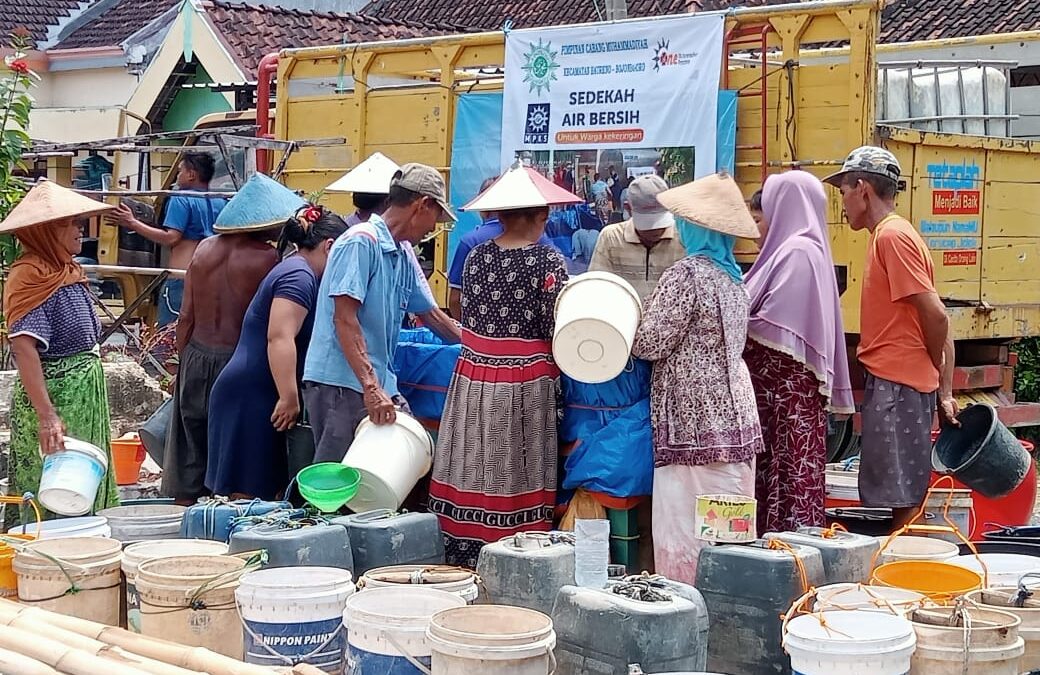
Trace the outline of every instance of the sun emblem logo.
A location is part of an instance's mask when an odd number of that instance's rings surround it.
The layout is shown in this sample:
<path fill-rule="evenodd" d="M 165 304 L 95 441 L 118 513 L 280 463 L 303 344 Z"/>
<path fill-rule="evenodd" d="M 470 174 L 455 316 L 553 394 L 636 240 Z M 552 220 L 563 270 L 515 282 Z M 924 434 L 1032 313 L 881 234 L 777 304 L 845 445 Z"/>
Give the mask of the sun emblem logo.
<path fill-rule="evenodd" d="M 547 105 L 535 105 L 529 107 L 528 126 L 534 132 L 546 130 L 549 122 L 549 110 Z"/>
<path fill-rule="evenodd" d="M 669 40 L 660 39 L 655 50 L 655 55 L 652 60 L 654 64 L 654 70 L 659 71 L 662 66 L 669 65 L 671 60 L 671 56 L 668 51 L 670 44 Z"/>
<path fill-rule="evenodd" d="M 557 79 L 555 71 L 560 65 L 556 62 L 557 52 L 553 51 L 551 44 L 538 39 L 537 44 L 531 44 L 528 52 L 524 54 L 525 64 L 522 68 L 525 72 L 524 81 L 529 83 L 529 91 L 540 95 L 542 90 L 549 91 L 550 83 Z"/>

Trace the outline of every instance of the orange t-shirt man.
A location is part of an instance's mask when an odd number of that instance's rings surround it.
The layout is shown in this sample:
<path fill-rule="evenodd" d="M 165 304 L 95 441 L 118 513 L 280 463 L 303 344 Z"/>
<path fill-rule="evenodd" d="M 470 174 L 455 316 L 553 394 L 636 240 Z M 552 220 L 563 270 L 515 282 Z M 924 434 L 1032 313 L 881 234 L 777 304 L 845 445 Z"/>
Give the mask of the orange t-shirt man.
<path fill-rule="evenodd" d="M 903 218 L 893 214 L 882 220 L 874 230 L 868 250 L 865 275 L 861 296 L 861 337 L 857 356 L 868 372 L 876 377 L 910 387 L 922 393 L 935 392 L 939 386 L 939 372 L 929 355 L 918 313 L 908 297 L 922 293 L 935 291 L 932 259 L 925 243 L 912 224 Z"/>

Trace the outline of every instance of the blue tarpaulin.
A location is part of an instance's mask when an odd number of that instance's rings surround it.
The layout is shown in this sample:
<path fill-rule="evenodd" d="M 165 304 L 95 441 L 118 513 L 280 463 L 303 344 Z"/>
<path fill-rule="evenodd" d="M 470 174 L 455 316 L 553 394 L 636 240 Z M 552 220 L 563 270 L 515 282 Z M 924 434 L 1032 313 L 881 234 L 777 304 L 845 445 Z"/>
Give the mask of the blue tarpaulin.
<path fill-rule="evenodd" d="M 620 498 L 650 495 L 652 491 L 654 461 L 650 420 L 650 384 L 651 366 L 648 362 L 632 359 L 628 368 L 614 380 L 600 384 L 585 384 L 563 376 L 564 417 L 560 429 L 560 440 L 565 443 L 578 442 L 566 461 L 563 488 L 567 490 L 582 488 Z"/>
<path fill-rule="evenodd" d="M 461 345 L 448 345 L 426 328 L 401 330 L 394 361 L 394 370 L 398 377 L 398 384 L 401 395 L 408 401 L 414 415 L 419 419 L 439 424 L 445 405 L 446 395 L 456 363 L 461 350 Z"/>

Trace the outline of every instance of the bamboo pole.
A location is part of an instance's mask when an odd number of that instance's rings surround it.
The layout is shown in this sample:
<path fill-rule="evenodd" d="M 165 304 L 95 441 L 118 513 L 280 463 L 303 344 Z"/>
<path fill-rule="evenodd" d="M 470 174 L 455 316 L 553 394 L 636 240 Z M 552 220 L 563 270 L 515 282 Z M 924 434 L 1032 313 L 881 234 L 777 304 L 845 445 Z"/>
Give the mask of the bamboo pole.
<path fill-rule="evenodd" d="M 4 649 L 0 649 L 0 673 L 7 675 L 61 675 L 58 671 L 46 664 L 38 661 L 32 658 L 16 652 Z"/>
<path fill-rule="evenodd" d="M 177 667 L 163 662 L 152 660 L 80 634 L 38 620 L 29 615 L 8 612 L 0 609 L 0 624 L 30 633 L 36 634 L 90 654 L 114 660 L 139 669 L 153 675 L 201 675 L 200 672 Z"/>
<path fill-rule="evenodd" d="M 60 614 L 39 608 L 25 606 L 6 599 L 0 599 L 0 615 L 6 623 L 9 617 L 21 617 L 34 620 L 39 624 L 52 626 L 118 648 L 135 655 L 188 670 L 215 675 L 270 675 L 274 673 L 286 673 L 290 675 L 325 675 L 321 670 L 309 665 L 303 664 L 291 668 L 271 668 L 242 662 L 202 648 L 191 647 L 130 632 L 124 629 Z M 117 672 L 100 669 L 89 674 L 121 675 Z"/>
<path fill-rule="evenodd" d="M 8 626 L 0 632 L 0 648 L 16 652 L 46 664 L 62 672 L 73 675 L 149 675 L 146 671 L 109 659 L 105 659 L 52 639 L 17 628 Z"/>

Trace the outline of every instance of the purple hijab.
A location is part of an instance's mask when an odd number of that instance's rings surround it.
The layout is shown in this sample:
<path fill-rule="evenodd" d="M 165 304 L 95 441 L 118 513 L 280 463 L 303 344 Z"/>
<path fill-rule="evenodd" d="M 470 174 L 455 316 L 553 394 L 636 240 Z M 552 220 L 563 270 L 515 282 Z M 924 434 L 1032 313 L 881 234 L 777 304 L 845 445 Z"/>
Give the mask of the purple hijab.
<path fill-rule="evenodd" d="M 748 337 L 769 348 L 782 352 L 806 366 L 820 381 L 819 391 L 828 400 L 828 410 L 838 413 L 853 413 L 854 409 L 838 290 L 829 244 L 825 214 L 827 199 L 821 181 L 805 171 L 792 171 L 768 177 L 763 189 L 763 213 L 769 225 L 758 258 L 744 278 L 751 300 Z"/>

